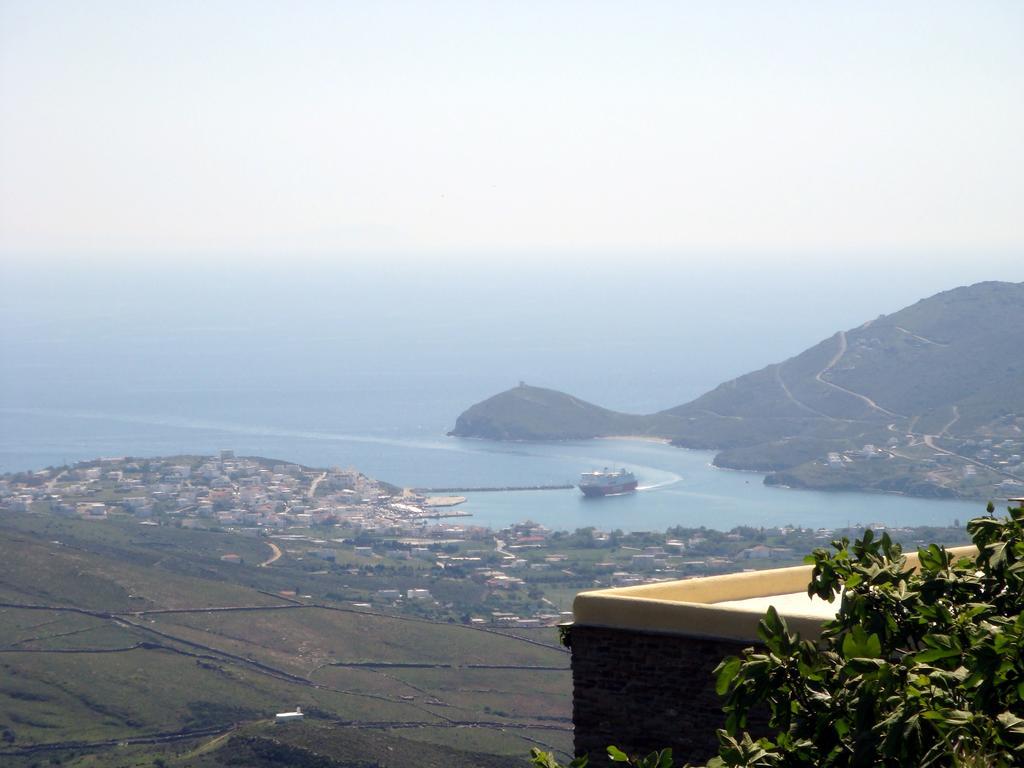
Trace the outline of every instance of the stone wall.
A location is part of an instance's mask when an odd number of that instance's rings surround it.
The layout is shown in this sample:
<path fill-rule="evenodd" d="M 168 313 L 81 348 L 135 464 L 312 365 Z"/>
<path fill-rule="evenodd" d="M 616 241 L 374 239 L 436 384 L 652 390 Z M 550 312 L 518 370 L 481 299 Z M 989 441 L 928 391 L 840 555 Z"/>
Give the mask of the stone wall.
<path fill-rule="evenodd" d="M 592 765 L 605 765 L 605 748 L 612 743 L 631 754 L 644 753 L 670 746 L 677 761 L 701 764 L 717 752 L 716 730 L 725 724 L 720 698 L 715 691 L 713 670 L 724 657 L 738 654 L 752 643 L 688 637 L 677 635 L 573 625 L 570 630 L 574 692 L 575 753 L 590 753 Z"/>

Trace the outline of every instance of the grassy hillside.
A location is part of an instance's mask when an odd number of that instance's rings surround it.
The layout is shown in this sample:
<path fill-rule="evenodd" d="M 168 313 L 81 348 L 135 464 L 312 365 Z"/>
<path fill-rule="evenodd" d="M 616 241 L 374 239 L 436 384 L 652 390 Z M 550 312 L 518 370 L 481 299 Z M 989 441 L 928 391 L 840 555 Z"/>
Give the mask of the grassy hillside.
<path fill-rule="evenodd" d="M 499 394 L 473 406 L 459 416 L 454 429 L 449 433 L 453 436 L 478 437 L 499 440 L 526 440 L 581 439 L 610 435 L 643 434 L 653 426 L 652 418 L 620 413 L 599 407 L 569 395 L 552 390 L 521 384 L 514 388 Z"/>
<path fill-rule="evenodd" d="M 516 765 L 538 741 L 564 751 L 571 748 L 569 662 L 552 629 L 526 640 L 504 632 L 375 612 L 327 597 L 345 591 L 345 572 L 311 574 L 289 557 L 268 568 L 220 562 L 219 552 L 239 552 L 255 564 L 266 545 L 254 537 L 144 525 L 126 519 L 91 522 L 17 513 L 0 513 L 0 765 L 27 766 L 58 759 L 64 766 L 165 765 L 285 765 L 273 756 L 324 752 L 332 742 L 348 744 L 322 765 L 410 765 L 396 758 L 422 750 L 426 766 Z M 272 714 L 299 705 L 311 715 L 307 728 L 274 728 Z M 307 597 L 298 605 L 274 593 L 297 586 Z M 466 668 L 472 664 L 503 664 L 512 669 Z M 159 744 L 132 745 L 132 740 L 158 738 Z M 219 737 L 230 732 L 249 741 Z M 387 760 L 389 745 L 398 751 Z"/>
<path fill-rule="evenodd" d="M 669 410 L 667 414 L 704 421 L 714 414 L 748 420 L 777 422 L 776 438 L 804 432 L 792 418 L 802 416 L 825 425 L 838 434 L 844 425 L 829 422 L 853 422 L 864 425 L 896 423 L 908 427 L 913 419 L 936 432 L 959 411 L 954 433 L 968 433 L 988 425 L 1007 412 L 1024 414 L 1024 364 L 1018 361 L 1024 345 L 1024 318 L 1018 308 L 1024 303 L 1024 284 L 982 283 L 938 294 L 895 313 L 838 334 L 786 361 L 726 383 L 691 403 Z M 684 440 L 690 436 L 685 432 L 676 436 Z"/>

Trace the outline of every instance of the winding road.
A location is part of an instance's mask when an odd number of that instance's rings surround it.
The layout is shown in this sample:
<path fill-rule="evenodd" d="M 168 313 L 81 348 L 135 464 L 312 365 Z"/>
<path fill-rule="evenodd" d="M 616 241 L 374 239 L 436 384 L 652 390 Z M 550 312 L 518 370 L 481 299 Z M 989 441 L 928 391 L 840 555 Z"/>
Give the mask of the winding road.
<path fill-rule="evenodd" d="M 277 545 L 270 541 L 265 542 L 271 548 L 272 552 L 271 557 L 259 564 L 259 567 L 268 567 L 279 559 L 280 559 L 283 553 L 281 549 Z"/>
<path fill-rule="evenodd" d="M 781 364 L 774 365 L 774 375 L 777 382 L 789 400 L 800 408 L 808 412 L 832 421 L 836 421 L 836 418 L 824 413 L 805 404 L 796 398 L 789 389 L 782 378 L 781 373 Z"/>
<path fill-rule="evenodd" d="M 927 434 L 923 436 L 923 442 L 931 449 L 937 452 L 958 458 L 964 461 L 998 474 L 1020 482 L 1024 482 L 1024 477 L 1000 469 L 971 458 L 937 446 L 933 441 L 942 435 Z"/>
<path fill-rule="evenodd" d="M 63 476 L 67 474 L 67 470 L 63 470 L 46 483 L 46 489 L 48 493 L 52 493 L 56 484 Z"/>
<path fill-rule="evenodd" d="M 959 420 L 960 416 L 958 406 L 952 406 L 953 418 L 946 424 L 942 427 L 937 436 L 949 435 L 949 429 Z"/>
<path fill-rule="evenodd" d="M 839 343 L 838 351 L 822 370 L 817 373 L 814 378 L 821 383 L 859 399 L 875 410 L 890 416 L 901 418 L 907 418 L 902 414 L 893 412 L 879 405 L 872 399 L 862 394 L 853 391 L 825 379 L 824 375 L 834 368 L 846 353 L 848 346 L 845 332 L 840 330 L 837 334 Z"/>
<path fill-rule="evenodd" d="M 935 341 L 919 335 L 905 328 L 898 326 L 894 326 L 895 329 L 911 337 L 927 344 L 944 347 L 949 345 L 945 343 Z"/>
<path fill-rule="evenodd" d="M 316 491 L 319 484 L 326 478 L 327 474 L 326 472 L 323 472 L 312 481 L 310 487 L 307 492 L 307 498 L 311 500 L 315 498 Z"/>

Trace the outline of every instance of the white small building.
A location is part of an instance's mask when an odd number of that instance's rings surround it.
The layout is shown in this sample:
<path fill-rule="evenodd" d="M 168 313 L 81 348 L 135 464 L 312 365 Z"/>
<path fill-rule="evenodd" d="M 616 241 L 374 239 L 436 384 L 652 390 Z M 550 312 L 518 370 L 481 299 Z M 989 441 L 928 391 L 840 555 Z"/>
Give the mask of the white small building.
<path fill-rule="evenodd" d="M 641 554 L 632 556 L 631 563 L 632 567 L 641 571 L 650 571 L 655 569 L 655 556 L 652 554 Z"/>
<path fill-rule="evenodd" d="M 107 515 L 107 509 L 105 504 L 101 502 L 84 502 L 76 504 L 76 513 L 80 518 L 92 520 L 106 519 Z"/>
<path fill-rule="evenodd" d="M 275 724 L 279 724 L 289 722 L 303 720 L 305 715 L 301 712 L 301 707 L 297 706 L 294 711 L 288 712 L 283 712 L 275 714 Z"/>

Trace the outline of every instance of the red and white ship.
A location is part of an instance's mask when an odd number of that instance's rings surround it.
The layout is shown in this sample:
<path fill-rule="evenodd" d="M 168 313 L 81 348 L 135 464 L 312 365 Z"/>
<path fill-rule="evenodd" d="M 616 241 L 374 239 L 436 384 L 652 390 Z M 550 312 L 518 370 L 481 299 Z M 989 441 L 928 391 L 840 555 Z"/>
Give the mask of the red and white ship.
<path fill-rule="evenodd" d="M 596 497 L 630 492 L 637 490 L 638 484 L 634 474 L 626 469 L 612 470 L 605 468 L 600 471 L 582 473 L 579 481 L 578 486 L 585 496 Z"/>

